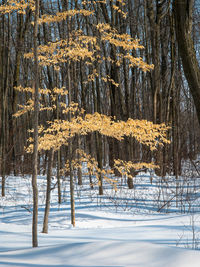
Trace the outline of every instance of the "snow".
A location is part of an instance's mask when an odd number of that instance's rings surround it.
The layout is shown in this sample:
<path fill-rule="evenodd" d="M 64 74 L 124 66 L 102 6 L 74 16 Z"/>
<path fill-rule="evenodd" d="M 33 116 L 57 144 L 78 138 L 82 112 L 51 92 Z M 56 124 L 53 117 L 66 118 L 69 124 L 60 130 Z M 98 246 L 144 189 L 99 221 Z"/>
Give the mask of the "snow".
<path fill-rule="evenodd" d="M 0 267 L 21 267 L 25 266 L 58 267 L 99 266 L 103 267 L 110 266 L 114 267 L 121 266 L 176 267 L 200 267 L 200 251 L 191 249 L 200 247 L 199 237 L 200 223 L 198 196 L 198 187 L 196 183 L 195 196 L 193 196 L 194 189 L 190 183 L 191 194 L 190 202 L 185 201 L 185 213 L 181 212 L 182 208 L 176 208 L 175 200 L 171 202 L 159 213 L 158 209 L 163 205 L 163 199 L 167 201 L 173 197 L 173 186 L 169 186 L 169 191 L 161 196 L 158 187 L 158 178 L 154 178 L 151 184 L 148 174 L 143 174 L 134 181 L 135 189 L 129 190 L 121 186 L 116 194 L 107 184 L 104 196 L 98 196 L 98 189 L 89 190 L 88 179 L 84 179 L 84 186 L 76 186 L 75 194 L 76 198 L 76 228 L 72 227 L 70 223 L 70 207 L 69 180 L 63 181 L 63 204 L 57 205 L 56 188 L 52 192 L 52 197 L 49 221 L 49 234 L 41 234 L 45 199 L 45 177 L 40 176 L 38 180 L 39 190 L 39 218 L 38 231 L 39 248 L 31 248 L 32 208 L 31 176 L 19 177 L 9 176 L 6 180 L 6 197 L 0 197 Z M 188 213 L 191 209 L 195 207 L 195 214 Z"/>

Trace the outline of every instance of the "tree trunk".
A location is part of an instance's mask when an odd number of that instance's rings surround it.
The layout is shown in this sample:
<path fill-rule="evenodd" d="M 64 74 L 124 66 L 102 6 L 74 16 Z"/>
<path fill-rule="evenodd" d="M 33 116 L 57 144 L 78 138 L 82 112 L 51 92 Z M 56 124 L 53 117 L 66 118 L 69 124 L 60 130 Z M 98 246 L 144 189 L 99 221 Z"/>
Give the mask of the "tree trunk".
<path fill-rule="evenodd" d="M 69 155 L 69 162 L 70 180 L 70 193 L 71 211 L 71 223 L 75 228 L 75 208 L 74 191 L 74 178 L 72 164 L 73 151 L 72 150 L 72 141 L 70 138 L 69 142 L 69 146 L 68 144 L 69 150 L 68 149 Z M 70 65 L 70 63 L 69 62 L 68 67 L 68 103 L 70 106 L 71 102 L 71 90 L 72 92 L 71 83 Z M 69 111 L 69 121 L 71 121 L 71 111 Z"/>
<path fill-rule="evenodd" d="M 52 149 L 49 151 L 48 168 L 47 175 L 47 179 L 46 196 L 46 200 L 45 211 L 43 224 L 43 228 L 42 233 L 48 233 L 48 220 L 50 208 L 50 202 L 51 186 L 51 180 L 52 172 L 52 168 L 54 152 Z"/>
<path fill-rule="evenodd" d="M 61 151 L 60 149 L 56 152 L 58 153 L 57 156 L 57 176 L 58 192 L 58 203 L 60 204 L 62 203 L 61 194 L 61 187 L 60 176 L 61 160 Z"/>
<path fill-rule="evenodd" d="M 187 80 L 194 102 L 196 109 L 198 120 L 200 125 L 200 70 L 199 66 L 194 47 L 194 45 L 191 34 L 192 30 L 192 12 L 194 0 L 174 0 L 173 4 L 175 20 L 176 28 L 176 34 L 178 45 L 179 52 L 181 57 L 185 76 Z"/>
<path fill-rule="evenodd" d="M 78 185 L 82 185 L 82 168 L 80 167 L 79 166 L 77 171 L 78 177 Z M 79 134 L 77 137 L 77 145 L 78 149 L 81 149 L 81 140 Z M 78 153 L 78 160 L 80 160 L 80 157 Z"/>
<path fill-rule="evenodd" d="M 38 194 L 37 179 L 38 153 L 38 126 L 39 104 L 39 77 L 38 62 L 37 41 L 38 26 L 39 8 L 39 0 L 35 0 L 35 8 L 34 29 L 34 71 L 35 77 L 34 75 L 35 83 L 34 105 L 34 135 L 33 166 L 32 180 L 33 198 L 33 210 L 32 231 L 32 246 L 34 247 L 38 247 L 37 229 L 38 219 Z"/>

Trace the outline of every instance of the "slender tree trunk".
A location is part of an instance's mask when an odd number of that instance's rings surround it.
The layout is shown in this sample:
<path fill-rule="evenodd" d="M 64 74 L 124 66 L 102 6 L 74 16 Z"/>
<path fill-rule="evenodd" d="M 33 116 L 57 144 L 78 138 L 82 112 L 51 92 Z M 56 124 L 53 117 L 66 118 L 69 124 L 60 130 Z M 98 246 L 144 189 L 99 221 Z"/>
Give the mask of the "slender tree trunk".
<path fill-rule="evenodd" d="M 78 171 L 77 175 L 78 173 L 78 185 L 82 185 L 82 168 L 80 167 L 78 167 L 77 173 Z M 78 149 L 81 149 L 81 140 L 79 134 L 77 137 L 77 145 Z M 78 155 L 78 161 L 80 158 L 79 153 Z"/>
<path fill-rule="evenodd" d="M 57 156 L 57 176 L 58 192 L 58 203 L 60 204 L 62 203 L 61 194 L 61 187 L 60 176 L 61 160 L 61 151 L 60 149 L 56 152 L 58 153 Z"/>
<path fill-rule="evenodd" d="M 102 142 L 100 134 L 97 131 L 95 134 L 96 143 L 97 155 L 98 168 L 101 170 L 103 169 L 102 162 Z M 99 191 L 99 195 L 103 195 L 103 178 L 101 173 L 98 174 Z"/>
<path fill-rule="evenodd" d="M 18 86 L 18 84 L 20 76 L 20 69 L 22 52 L 23 38 L 22 34 L 23 22 L 23 15 L 21 14 L 17 14 L 17 19 L 18 23 L 17 30 L 17 37 L 16 54 L 15 65 L 13 81 L 13 89 L 12 87 L 13 92 L 12 109 L 12 113 L 15 114 L 17 110 L 18 96 L 18 91 L 14 88 Z M 12 155 L 13 167 L 14 175 L 18 175 L 18 168 L 17 157 L 18 159 L 17 152 L 17 142 L 15 141 L 17 136 L 18 136 L 17 127 L 18 118 L 13 117 L 12 120 L 12 124 L 10 124 L 10 136 L 11 140 L 10 140 L 12 148 L 12 152 L 11 157 Z"/>
<path fill-rule="evenodd" d="M 39 8 L 39 0 L 35 0 L 35 8 L 34 29 L 34 78 L 35 82 L 34 101 L 34 126 L 33 124 L 34 130 L 34 135 L 33 166 L 32 180 L 33 198 L 33 210 L 32 231 L 32 246 L 34 247 L 38 247 L 37 229 L 38 219 L 38 192 L 37 181 L 38 151 L 38 126 L 39 104 L 39 75 L 38 62 L 37 41 L 38 26 Z"/>
<path fill-rule="evenodd" d="M 7 15 L 7 21 L 6 19 L 6 15 L 2 15 L 2 37 L 0 34 L 0 40 L 2 40 L 2 45 L 0 48 L 0 61 L 1 59 L 0 68 L 0 106 L 1 104 L 0 111 L 0 165 L 1 163 L 0 169 L 1 167 L 2 184 L 1 195 L 5 197 L 5 182 L 6 178 L 5 177 L 7 172 L 6 171 L 6 165 L 8 145 L 7 138 L 8 138 L 7 129 L 9 127 L 8 118 L 7 113 L 8 115 L 9 99 L 8 101 L 9 83 L 9 79 L 10 57 L 11 38 L 10 21 L 10 14 Z"/>
<path fill-rule="evenodd" d="M 69 160 L 70 176 L 70 193 L 71 209 L 71 224 L 72 224 L 74 228 L 75 226 L 75 208 L 74 191 L 74 179 L 72 165 L 71 163 L 72 159 L 72 145 L 70 141 L 69 148 Z"/>
<path fill-rule="evenodd" d="M 0 94 L 1 108 L 0 106 L 1 114 L 0 112 L 1 118 L 0 116 L 1 122 L 1 133 L 0 138 L 1 152 L 0 156 L 1 156 L 1 195 L 3 198 L 5 195 L 5 122 L 5 111 L 6 107 L 4 82 L 5 80 L 5 67 L 4 69 L 6 59 L 5 58 L 5 49 L 6 45 L 5 30 L 5 14 L 4 16 L 3 14 L 1 23 L 2 25 L 2 31 L 1 42 L 2 40 L 0 54 L 1 58 L 0 67 L 0 78 L 1 78 L 0 82 L 1 96 Z"/>
<path fill-rule="evenodd" d="M 93 148 L 94 147 L 93 144 L 93 135 L 92 133 L 86 136 L 86 141 L 88 144 L 89 154 L 93 157 L 94 157 Z M 93 185 L 92 176 L 90 170 L 91 169 L 88 169 L 89 173 L 89 180 L 91 189 L 95 188 L 94 187 Z"/>
<path fill-rule="evenodd" d="M 48 233 L 48 222 L 50 207 L 50 202 L 51 186 L 52 169 L 53 160 L 54 152 L 52 149 L 49 151 L 48 168 L 47 175 L 47 179 L 46 196 L 46 202 L 44 218 L 43 224 L 43 228 L 42 233 Z"/>
<path fill-rule="evenodd" d="M 71 223 L 75 228 L 75 208 L 74 191 L 74 178 L 72 164 L 72 140 L 69 140 L 69 146 L 68 144 L 69 150 L 68 149 L 69 155 L 69 162 L 70 180 L 70 190 L 71 208 Z M 69 106 L 71 103 L 71 79 L 70 68 L 70 64 L 68 64 L 68 100 Z M 69 112 L 69 121 L 71 121 L 71 112 Z"/>
<path fill-rule="evenodd" d="M 60 148 L 57 152 L 57 178 L 58 194 L 58 203 L 60 204 L 62 203 L 61 196 L 61 186 L 60 177 L 61 161 L 61 150 Z M 59 100 L 58 96 L 57 95 L 56 112 L 56 117 L 58 121 L 60 119 L 60 115 Z M 58 82 L 59 76 L 58 78 L 58 73 L 56 73 L 56 85 L 58 88 L 59 84 L 58 86 Z"/>

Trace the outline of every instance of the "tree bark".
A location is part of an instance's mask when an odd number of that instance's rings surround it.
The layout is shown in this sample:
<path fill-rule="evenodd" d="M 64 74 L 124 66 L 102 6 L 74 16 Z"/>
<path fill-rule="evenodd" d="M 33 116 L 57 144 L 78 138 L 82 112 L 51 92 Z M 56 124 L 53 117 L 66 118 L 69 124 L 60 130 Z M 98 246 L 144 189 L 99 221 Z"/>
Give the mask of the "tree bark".
<path fill-rule="evenodd" d="M 49 151 L 48 168 L 47 175 L 47 179 L 46 196 L 46 200 L 45 211 L 43 224 L 43 228 L 42 233 L 48 233 L 48 220 L 50 208 L 50 202 L 51 186 L 52 169 L 53 160 L 54 152 L 52 149 Z"/>
<path fill-rule="evenodd" d="M 60 176 L 61 160 L 61 150 L 59 149 L 57 153 L 57 176 L 58 192 L 58 203 L 60 204 L 62 203 L 61 192 L 61 185 Z"/>
<path fill-rule="evenodd" d="M 32 180 L 33 198 L 33 209 L 32 230 L 32 246 L 34 247 L 38 247 L 37 229 L 38 219 L 38 192 L 37 181 L 38 151 L 38 126 L 39 104 L 39 77 L 38 62 L 37 41 L 38 26 L 39 8 L 39 0 L 35 0 L 35 8 L 34 29 L 34 71 L 35 77 L 34 75 L 35 81 L 34 102 L 34 135 L 33 166 Z"/>
<path fill-rule="evenodd" d="M 193 8 L 194 0 L 174 0 L 173 4 L 175 20 L 176 30 L 176 36 L 178 44 L 178 47 L 181 58 L 185 76 L 187 80 L 190 90 L 191 94 L 193 98 L 196 109 L 198 120 L 200 125 L 200 70 L 193 42 L 191 33 L 192 31 L 192 12 Z"/>
<path fill-rule="evenodd" d="M 74 190 L 74 178 L 72 164 L 73 153 L 72 146 L 72 141 L 70 138 L 68 148 L 69 148 L 68 153 L 69 151 L 69 162 L 70 180 L 70 194 L 71 212 L 71 223 L 75 228 L 75 207 Z M 68 102 L 69 106 L 71 103 L 71 92 L 72 90 L 71 85 L 71 81 L 70 66 L 71 66 L 69 62 L 68 67 Z M 71 115 L 72 117 L 71 111 L 69 111 L 69 121 L 71 121 Z"/>

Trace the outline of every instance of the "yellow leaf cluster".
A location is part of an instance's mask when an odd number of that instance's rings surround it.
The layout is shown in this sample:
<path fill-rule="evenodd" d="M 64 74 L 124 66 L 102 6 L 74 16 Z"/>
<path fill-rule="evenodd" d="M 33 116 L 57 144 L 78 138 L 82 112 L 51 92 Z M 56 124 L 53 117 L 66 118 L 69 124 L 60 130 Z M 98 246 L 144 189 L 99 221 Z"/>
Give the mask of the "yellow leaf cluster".
<path fill-rule="evenodd" d="M 116 83 L 113 79 L 112 80 L 108 74 L 107 77 L 101 77 L 102 80 L 107 83 L 108 82 L 112 83 L 114 86 L 119 87 L 119 83 Z"/>
<path fill-rule="evenodd" d="M 50 42 L 46 45 L 42 45 L 38 47 L 38 54 L 39 64 L 43 66 L 57 65 L 58 64 L 63 63 L 67 61 L 74 60 L 72 61 L 88 60 L 93 61 L 95 60 L 95 56 L 94 54 L 95 50 L 91 51 L 91 46 L 95 45 L 96 41 L 96 39 L 97 38 L 89 36 L 82 35 L 81 36 L 79 31 L 78 34 L 72 35 L 71 36 L 68 40 L 62 40 L 54 42 Z M 26 58 L 33 58 L 33 51 L 29 53 L 27 53 L 23 56 Z"/>
<path fill-rule="evenodd" d="M 83 9 L 78 10 L 74 9 L 72 10 L 68 10 L 64 12 L 59 12 L 55 14 L 57 15 L 47 15 L 49 14 L 42 15 L 42 16 L 38 21 L 39 24 L 45 23 L 49 23 L 47 24 L 54 22 L 61 22 L 62 20 L 66 20 L 67 17 L 72 17 L 76 15 L 90 16 L 91 15 L 95 12 Z"/>
<path fill-rule="evenodd" d="M 14 87 L 14 89 L 20 92 L 28 92 L 33 93 L 34 89 L 31 87 L 23 87 L 20 85 L 21 86 Z"/>
<path fill-rule="evenodd" d="M 6 3 L 1 5 L 0 8 L 0 13 L 4 14 L 11 13 L 15 11 L 16 11 L 20 14 L 25 14 L 28 7 L 33 11 L 35 10 L 35 1 L 33 0 L 26 0 L 28 1 L 22 0 L 7 0 Z"/>
<path fill-rule="evenodd" d="M 55 94 L 65 96 L 63 95 L 68 95 L 68 90 L 65 89 L 65 87 L 60 87 L 62 88 L 55 87 L 53 90 L 53 91 Z"/>
<path fill-rule="evenodd" d="M 95 79 L 95 77 L 99 77 L 99 73 L 98 75 L 96 68 L 95 70 L 94 68 L 93 73 L 89 74 L 88 77 L 87 81 L 83 82 L 86 83 L 92 81 L 96 80 Z"/>
<path fill-rule="evenodd" d="M 145 48 L 143 46 L 139 44 L 140 39 L 134 39 L 128 34 L 119 34 L 116 29 L 112 29 L 110 25 L 108 24 L 101 23 L 96 26 L 101 35 L 101 40 L 105 42 L 109 42 L 109 43 L 117 48 L 121 47 L 124 51 L 124 54 L 120 53 L 116 54 L 118 58 L 116 62 L 110 58 L 105 59 L 109 61 L 110 61 L 118 66 L 120 66 L 124 57 L 126 59 L 129 61 L 129 67 L 131 67 L 136 66 L 140 68 L 144 71 L 149 71 L 154 68 L 153 64 L 150 65 L 143 61 L 144 60 L 140 57 L 133 57 L 132 54 L 132 50 L 135 49 L 141 49 Z"/>
<path fill-rule="evenodd" d="M 169 143 L 169 140 L 167 138 L 167 132 L 169 128 L 164 124 L 154 124 L 151 122 L 144 120 L 137 120 L 129 119 L 126 121 L 116 121 L 112 119 L 112 117 L 97 113 L 91 114 L 84 114 L 84 109 L 79 109 L 77 104 L 72 102 L 72 104 L 63 112 L 71 112 L 72 115 L 74 115 L 70 121 L 66 120 L 56 120 L 49 123 L 49 127 L 43 131 L 42 135 L 39 140 L 39 150 L 49 150 L 49 148 L 53 148 L 55 150 L 59 149 L 63 145 L 67 145 L 70 138 L 74 137 L 76 134 L 85 135 L 92 132 L 98 132 L 102 135 L 114 138 L 118 140 L 122 140 L 126 136 L 131 136 L 135 138 L 139 143 L 146 145 L 152 150 L 156 149 L 158 145 L 163 145 L 163 143 Z"/>
<path fill-rule="evenodd" d="M 61 87 L 61 88 L 56 87 L 52 90 L 45 88 L 39 88 L 40 99 L 38 100 L 40 101 L 39 108 L 40 111 L 52 111 L 57 108 L 55 103 L 57 98 L 56 99 L 56 95 L 59 95 L 64 96 L 68 94 L 68 90 L 65 89 L 65 87 Z M 34 88 L 30 87 L 22 87 L 21 85 L 16 87 L 15 86 L 15 90 L 22 92 L 31 93 L 32 97 L 32 100 L 31 98 L 23 105 L 19 105 L 17 106 L 21 109 L 15 113 L 14 116 L 17 117 L 27 113 L 28 112 L 33 111 L 33 102 Z M 52 105 L 53 106 L 44 106 L 41 102 L 41 95 L 44 95 L 49 97 L 50 99 L 51 97 Z M 60 102 L 60 106 L 63 110 L 63 114 L 64 112 L 66 113 L 67 106 L 66 103 Z"/>
<path fill-rule="evenodd" d="M 140 163 L 134 163 L 130 161 L 125 161 L 118 159 L 119 160 L 114 160 L 114 168 L 117 169 L 122 176 L 126 176 L 128 178 L 133 178 L 131 172 L 133 170 L 139 170 L 144 168 L 153 169 L 159 168 L 159 166 L 155 165 L 153 162 L 149 163 L 142 162 Z"/>
<path fill-rule="evenodd" d="M 19 105 L 17 106 L 21 109 L 17 111 L 13 116 L 17 118 L 18 117 L 23 116 L 21 115 L 28 113 L 26 112 L 32 111 L 34 107 L 34 103 L 32 99 L 29 99 L 25 105 Z"/>
<path fill-rule="evenodd" d="M 82 168 L 82 163 L 85 162 L 87 163 L 88 175 L 94 175 L 96 178 L 98 183 L 99 181 L 99 177 L 101 176 L 105 181 L 109 183 L 116 189 L 116 185 L 117 181 L 110 176 L 115 173 L 110 169 L 100 169 L 98 166 L 98 162 L 90 155 L 89 155 L 82 150 L 78 149 L 76 151 L 78 158 L 74 160 L 72 160 L 72 166 L 74 170 L 78 168 Z M 66 169 L 67 170 L 69 170 L 69 163 L 67 160 Z"/>
<path fill-rule="evenodd" d="M 103 23 L 99 23 L 96 27 L 101 34 L 102 37 L 101 37 L 103 41 L 108 41 L 112 44 L 117 47 L 122 47 L 125 51 L 136 49 L 142 49 L 145 47 L 141 45 L 139 43 L 140 40 L 138 39 L 134 39 L 128 34 L 119 34 L 116 29 L 112 29 L 112 27 L 108 24 Z"/>
<path fill-rule="evenodd" d="M 32 94 L 34 94 L 34 88 L 32 87 L 24 87 L 20 85 L 16 87 L 13 88 L 16 90 L 20 92 L 28 92 Z M 51 90 L 46 88 L 39 88 L 39 94 L 46 95 L 50 94 L 51 92 Z"/>
<path fill-rule="evenodd" d="M 72 101 L 68 107 L 65 106 L 65 108 L 62 112 L 64 113 L 62 114 L 68 114 L 70 112 L 72 116 L 76 114 L 82 115 L 83 113 L 84 115 L 85 110 L 81 108 L 80 109 L 78 103 L 76 103 Z"/>
<path fill-rule="evenodd" d="M 133 67 L 136 66 L 143 70 L 144 72 L 149 71 L 153 69 L 154 69 L 154 65 L 152 64 L 150 65 L 143 61 L 144 60 L 140 57 L 133 57 L 132 55 L 128 54 L 123 57 L 127 59 L 128 59 L 130 63 L 129 62 L 129 67 Z"/>
<path fill-rule="evenodd" d="M 122 11 L 119 7 L 120 6 L 117 6 L 113 4 L 112 6 L 115 11 L 117 11 L 117 12 L 122 14 L 123 18 L 126 18 L 127 17 L 127 13 Z M 118 2 L 119 2 L 119 1 L 118 0 Z"/>

